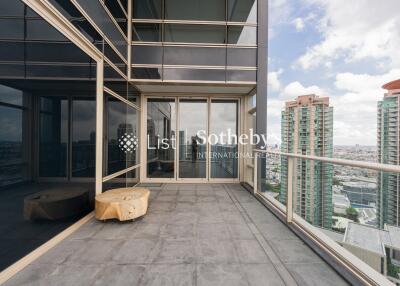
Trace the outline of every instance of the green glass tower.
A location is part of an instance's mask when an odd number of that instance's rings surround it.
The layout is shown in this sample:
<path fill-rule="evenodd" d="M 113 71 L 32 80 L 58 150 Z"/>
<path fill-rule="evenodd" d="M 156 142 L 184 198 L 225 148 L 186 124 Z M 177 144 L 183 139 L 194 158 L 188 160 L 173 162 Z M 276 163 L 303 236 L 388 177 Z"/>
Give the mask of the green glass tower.
<path fill-rule="evenodd" d="M 333 149 L 333 108 L 329 106 L 329 98 L 312 95 L 299 96 L 296 100 L 286 102 L 284 110 L 282 111 L 281 126 L 281 135 L 282 141 L 281 148 L 282 152 L 316 156 L 332 157 Z M 309 222 L 315 225 L 331 229 L 333 212 L 332 199 L 333 167 L 334 166 L 314 161 L 296 159 L 293 181 L 293 207 L 295 212 Z M 280 202 L 286 203 L 288 180 L 288 159 L 282 157 L 281 185 Z"/>
<path fill-rule="evenodd" d="M 399 165 L 399 137 L 400 99 L 400 80 L 388 83 L 382 87 L 388 91 L 384 96 L 383 100 L 378 102 L 378 132 L 377 137 L 378 155 L 378 159 L 380 163 Z M 399 175 L 385 172 L 381 172 L 378 176 L 377 201 L 377 220 L 379 228 L 383 228 L 385 224 L 400 226 L 400 199 L 399 197 L 400 179 Z"/>

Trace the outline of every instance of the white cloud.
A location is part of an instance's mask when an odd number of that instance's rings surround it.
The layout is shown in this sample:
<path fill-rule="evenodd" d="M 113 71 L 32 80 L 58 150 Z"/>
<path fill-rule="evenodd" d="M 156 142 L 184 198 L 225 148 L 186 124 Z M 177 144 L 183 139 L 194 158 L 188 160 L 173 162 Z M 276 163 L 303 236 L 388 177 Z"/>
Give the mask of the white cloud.
<path fill-rule="evenodd" d="M 289 0 L 270 0 L 269 4 L 269 8 L 268 12 L 269 16 L 269 39 L 273 38 L 276 32 L 276 28 L 280 25 L 288 22 L 289 20 L 292 9 L 292 7 Z"/>
<path fill-rule="evenodd" d="M 280 95 L 280 97 L 284 100 L 292 100 L 299 96 L 304 95 L 312 94 L 319 95 L 319 96 L 326 95 L 325 91 L 321 88 L 315 85 L 310 86 L 306 87 L 301 84 L 300 82 L 296 81 L 287 85 L 282 91 Z"/>
<path fill-rule="evenodd" d="M 400 7 L 400 1 L 396 0 L 375 1 L 367 0 L 355 0 L 351 1 L 345 0 L 303 0 L 311 4 L 316 4 L 324 10 L 324 14 L 320 20 L 318 28 L 322 35 L 323 39 L 320 43 L 308 48 L 307 52 L 300 57 L 296 63 L 304 69 L 313 68 L 323 64 L 327 61 L 342 58 L 347 61 L 355 61 L 368 58 L 387 60 L 392 68 L 400 63 L 400 54 L 398 51 L 400 44 L 400 19 L 399 15 Z"/>
<path fill-rule="evenodd" d="M 301 31 L 305 28 L 305 24 L 303 19 L 301 18 L 295 18 L 292 22 L 295 27 L 296 31 Z"/>
<path fill-rule="evenodd" d="M 279 77 L 283 72 L 282 68 L 277 71 L 272 72 L 268 72 L 268 86 L 271 90 L 272 91 L 276 91 L 274 92 L 280 91 L 281 87 L 281 83 Z"/>
<path fill-rule="evenodd" d="M 375 145 L 377 133 L 377 102 L 382 99 L 385 91 L 381 87 L 384 83 L 400 78 L 400 69 L 393 69 L 387 73 L 377 75 L 345 73 L 339 73 L 336 77 L 335 86 L 342 94 L 338 96 L 331 97 L 331 103 L 334 108 L 334 144 L 343 145 L 355 144 L 368 145 Z"/>

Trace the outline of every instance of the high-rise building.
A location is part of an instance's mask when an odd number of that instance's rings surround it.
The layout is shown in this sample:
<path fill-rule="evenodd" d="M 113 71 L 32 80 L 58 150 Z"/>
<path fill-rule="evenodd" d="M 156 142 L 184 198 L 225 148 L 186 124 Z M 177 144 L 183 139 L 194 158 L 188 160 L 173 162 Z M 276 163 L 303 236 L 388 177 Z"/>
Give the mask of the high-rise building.
<path fill-rule="evenodd" d="M 286 102 L 284 110 L 282 112 L 281 129 L 282 143 L 281 147 L 283 153 L 296 153 L 305 155 L 331 157 L 333 152 L 333 108 L 329 106 L 329 98 L 312 95 L 299 96 L 296 100 Z M 293 207 L 295 212 L 300 215 L 308 221 L 315 225 L 330 228 L 333 213 L 332 198 L 333 166 L 316 161 L 296 159 L 295 164 L 293 183 Z M 288 159 L 282 157 L 281 186 L 280 201 L 285 203 L 287 198 L 288 170 Z"/>
<path fill-rule="evenodd" d="M 400 115 L 400 80 L 397 80 L 386 84 L 382 87 L 387 90 L 382 101 L 378 101 L 378 132 L 377 137 L 378 155 L 378 159 L 380 163 L 399 165 L 400 161 L 399 141 Z M 379 227 L 383 228 L 384 224 L 400 226 L 400 198 L 399 194 L 400 180 L 399 175 L 385 172 L 381 172 L 378 177 L 377 210 L 377 217 Z"/>

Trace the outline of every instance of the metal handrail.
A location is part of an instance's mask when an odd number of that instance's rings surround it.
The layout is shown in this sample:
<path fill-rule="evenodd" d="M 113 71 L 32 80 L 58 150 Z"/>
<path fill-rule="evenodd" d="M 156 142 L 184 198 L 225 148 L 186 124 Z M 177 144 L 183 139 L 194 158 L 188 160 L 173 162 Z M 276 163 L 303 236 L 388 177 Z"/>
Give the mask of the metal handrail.
<path fill-rule="evenodd" d="M 276 151 L 272 151 L 256 149 L 253 151 L 257 153 L 271 154 L 283 156 L 290 158 L 295 158 L 309 160 L 317 161 L 326 163 L 330 163 L 336 165 L 340 165 L 368 169 L 379 171 L 395 173 L 400 173 L 400 165 L 394 165 L 378 163 L 369 162 L 353 160 L 324 157 L 317 156 L 305 155 L 293 153 L 287 153 Z"/>
<path fill-rule="evenodd" d="M 315 243 L 325 249 L 335 257 L 336 261 L 352 272 L 355 277 L 358 277 L 367 285 L 381 286 L 386 285 L 393 285 L 386 277 L 372 268 L 363 261 L 346 250 L 338 244 L 294 213 L 292 197 L 294 185 L 291 179 L 288 180 L 286 207 L 283 214 L 287 223 L 299 228 Z M 258 163 L 258 154 L 271 154 L 288 157 L 288 168 L 287 177 L 292 178 L 295 171 L 294 169 L 295 159 L 311 160 L 338 165 L 382 171 L 394 173 L 400 173 L 400 166 L 385 164 L 359 161 L 306 155 L 276 151 L 255 149 L 253 182 L 255 195 L 258 195 L 258 173 L 257 169 Z M 276 203 L 270 198 L 263 196 L 263 201 L 275 207 Z"/>

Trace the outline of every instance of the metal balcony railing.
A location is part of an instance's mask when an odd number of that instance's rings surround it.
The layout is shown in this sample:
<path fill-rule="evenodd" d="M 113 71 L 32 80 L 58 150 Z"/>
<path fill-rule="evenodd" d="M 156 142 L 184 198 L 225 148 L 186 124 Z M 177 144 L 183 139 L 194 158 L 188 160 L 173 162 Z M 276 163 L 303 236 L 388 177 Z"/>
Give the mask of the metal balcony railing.
<path fill-rule="evenodd" d="M 296 233 L 301 233 L 300 237 L 313 248 L 317 248 L 317 250 L 337 271 L 341 273 L 349 280 L 361 285 L 394 285 L 393 282 L 400 286 L 400 281 L 399 277 L 389 276 L 389 269 L 390 258 L 381 261 L 382 269 L 381 273 L 368 264 L 367 261 L 358 257 L 342 246 L 329 235 L 324 228 L 324 222 L 332 220 L 332 217 L 325 217 L 330 213 L 334 218 L 332 210 L 327 211 L 326 207 L 333 208 L 332 203 L 329 205 L 329 198 L 322 197 L 320 201 L 321 205 L 313 209 L 323 213 L 318 220 L 318 224 L 306 217 L 302 217 L 304 214 L 304 206 L 298 207 L 300 193 L 307 192 L 306 198 L 310 198 L 310 186 L 315 182 L 308 178 L 304 179 L 304 173 L 298 174 L 298 161 L 309 161 L 318 162 L 326 166 L 338 166 L 349 168 L 365 169 L 374 173 L 378 176 L 384 173 L 400 174 L 400 166 L 376 163 L 297 154 L 276 151 L 254 150 L 253 173 L 253 185 L 254 195 L 279 217 L 285 220 L 289 228 L 296 230 Z M 280 166 L 281 183 L 284 180 L 279 189 L 275 187 L 272 192 L 266 190 L 261 186 L 267 184 L 266 178 L 261 178 L 260 165 L 260 158 L 266 160 L 267 167 L 269 162 L 268 156 L 275 156 L 280 158 L 276 161 L 280 165 L 285 163 L 285 167 Z M 306 185 L 296 184 L 299 179 L 308 180 L 310 183 Z M 327 186 L 326 182 L 322 182 L 324 183 L 317 186 Z M 297 188 L 301 188 L 301 192 L 297 193 Z M 359 219 L 364 221 L 364 217 Z M 280 200 L 284 197 L 284 201 Z M 277 168 L 275 163 L 274 168 Z"/>

